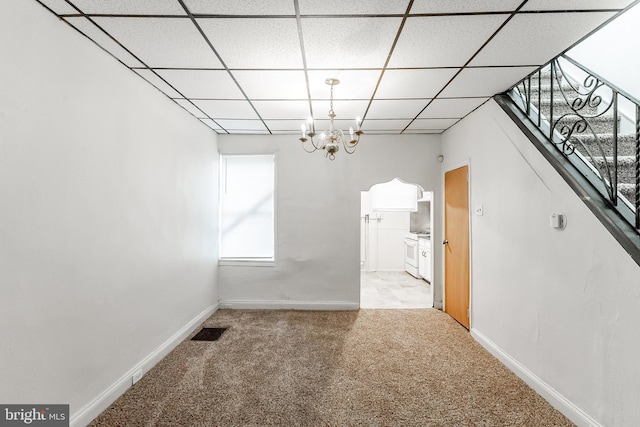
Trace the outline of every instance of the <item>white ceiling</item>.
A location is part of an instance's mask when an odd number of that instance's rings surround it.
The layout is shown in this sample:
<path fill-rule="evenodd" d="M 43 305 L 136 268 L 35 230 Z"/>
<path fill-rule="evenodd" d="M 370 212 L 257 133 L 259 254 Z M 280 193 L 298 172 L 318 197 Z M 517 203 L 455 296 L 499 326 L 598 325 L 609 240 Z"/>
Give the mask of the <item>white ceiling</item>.
<path fill-rule="evenodd" d="M 363 118 L 362 129 L 368 134 L 441 133 L 493 96 L 507 89 L 630 5 L 635 0 L 242 0 L 35 0 L 82 33 L 218 133 L 276 134 L 299 133 L 301 123 L 312 114 L 318 128 L 328 124 L 329 88 L 324 82 L 326 78 L 338 78 L 342 82 L 334 88 L 336 125 L 348 129 L 357 115 Z"/>

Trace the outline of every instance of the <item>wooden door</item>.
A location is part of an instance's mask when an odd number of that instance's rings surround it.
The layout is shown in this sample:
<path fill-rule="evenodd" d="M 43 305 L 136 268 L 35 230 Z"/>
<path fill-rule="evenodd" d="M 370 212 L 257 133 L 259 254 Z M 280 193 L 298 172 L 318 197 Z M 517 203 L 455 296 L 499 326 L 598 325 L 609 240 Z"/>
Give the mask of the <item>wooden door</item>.
<path fill-rule="evenodd" d="M 445 234 L 443 243 L 445 260 L 445 311 L 469 330 L 470 325 L 469 318 L 470 285 L 469 238 L 469 202 L 468 179 L 468 165 L 445 173 Z"/>

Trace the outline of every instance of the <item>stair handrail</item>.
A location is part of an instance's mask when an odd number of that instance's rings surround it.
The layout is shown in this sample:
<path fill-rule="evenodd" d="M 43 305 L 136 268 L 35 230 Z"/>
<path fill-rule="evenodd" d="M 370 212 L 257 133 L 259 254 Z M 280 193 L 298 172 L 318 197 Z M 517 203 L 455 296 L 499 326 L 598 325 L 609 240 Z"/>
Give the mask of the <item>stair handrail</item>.
<path fill-rule="evenodd" d="M 610 88 L 622 95 L 629 100 L 638 105 L 640 105 L 640 100 L 635 97 L 603 77 L 582 64 L 578 63 L 577 61 L 566 54 L 563 54 L 559 56 L 563 58 L 573 65 L 585 72 L 589 74 L 599 80 L 603 82 Z"/>
<path fill-rule="evenodd" d="M 620 88 L 567 55 L 562 54 L 537 69 L 511 88 L 507 93 L 510 97 L 532 123 L 541 130 L 552 145 L 597 189 L 622 217 L 629 224 L 640 234 L 640 100 Z M 635 133 L 631 132 L 635 147 L 633 176 L 635 183 L 631 182 L 633 192 L 628 199 L 620 194 L 618 187 L 619 162 L 621 158 L 618 153 L 620 139 L 619 130 L 619 95 L 632 103 L 635 116 Z M 596 131 L 597 120 L 607 117 L 607 113 L 612 115 L 611 146 L 601 138 L 606 132 Z M 542 113 L 542 104 L 547 102 L 547 98 L 542 98 L 543 74 L 549 71 L 548 118 Z M 578 79 L 565 71 L 560 61 L 561 57 L 586 75 Z M 554 116 L 554 101 L 560 101 L 570 108 L 569 112 Z M 532 98 L 532 90 L 537 81 L 537 99 Z M 611 99 L 602 95 L 601 88 L 611 92 Z M 593 146 L 589 147 L 585 142 L 585 138 L 593 138 Z M 561 93 L 562 99 L 554 97 L 554 89 Z M 612 156 L 605 155 L 608 150 L 612 151 Z M 613 162 L 609 168 L 609 158 Z M 583 83 L 578 82 L 584 77 Z"/>

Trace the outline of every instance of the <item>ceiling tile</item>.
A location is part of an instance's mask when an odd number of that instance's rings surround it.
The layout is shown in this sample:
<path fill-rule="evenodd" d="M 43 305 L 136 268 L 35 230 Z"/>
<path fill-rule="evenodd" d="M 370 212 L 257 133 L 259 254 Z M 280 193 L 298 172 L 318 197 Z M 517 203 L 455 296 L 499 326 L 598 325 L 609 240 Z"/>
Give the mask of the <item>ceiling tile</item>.
<path fill-rule="evenodd" d="M 265 120 L 267 127 L 273 132 L 277 132 L 288 131 L 292 132 L 301 133 L 301 125 L 306 124 L 306 120 Z"/>
<path fill-rule="evenodd" d="M 446 129 L 456 123 L 460 119 L 415 119 L 411 124 L 407 130 L 435 130 Z"/>
<path fill-rule="evenodd" d="M 396 120 L 384 120 L 366 119 L 362 125 L 362 129 L 365 133 L 383 130 L 390 130 L 397 131 L 399 134 L 411 121 L 410 119 Z"/>
<path fill-rule="evenodd" d="M 274 131 L 270 129 L 272 134 L 289 135 L 296 135 L 300 133 L 300 130 L 286 130 Z"/>
<path fill-rule="evenodd" d="M 383 14 L 404 14 L 408 5 L 408 0 L 352 0 L 348 1 L 340 0 L 325 0 L 321 1 L 313 0 L 299 0 L 301 15 L 352 15 L 356 14 L 360 15 Z"/>
<path fill-rule="evenodd" d="M 419 116 L 419 118 L 459 118 L 463 117 L 486 101 L 489 98 L 455 98 L 453 99 L 435 99 L 429 105 Z"/>
<path fill-rule="evenodd" d="M 213 99 L 246 99 L 226 71 L 216 70 L 156 70 L 156 72 L 175 88 L 182 93 L 183 97 L 190 98 Z"/>
<path fill-rule="evenodd" d="M 373 94 L 381 72 L 381 68 L 374 70 L 312 70 L 307 72 L 312 99 L 329 99 L 330 95 L 330 86 L 325 83 L 326 78 L 335 78 L 341 81 L 334 88 L 334 93 L 336 98 L 347 99 L 370 99 Z"/>
<path fill-rule="evenodd" d="M 100 0 L 72 0 L 72 3 L 80 9 L 86 14 L 111 14 L 134 15 L 186 15 L 185 11 L 180 5 L 178 1 L 172 0 L 112 0 L 108 1 Z"/>
<path fill-rule="evenodd" d="M 504 27 L 474 59 L 470 64 L 476 66 L 505 65 L 543 65 L 613 15 L 609 12 L 580 12 L 572 13 L 518 14 L 510 21 Z"/>
<path fill-rule="evenodd" d="M 404 70 L 386 70 L 376 94 L 376 99 L 409 98 L 431 98 L 435 96 L 455 74 L 460 69 L 457 68 L 453 69 L 436 69 Z"/>
<path fill-rule="evenodd" d="M 55 13 L 59 15 L 66 14 L 77 14 L 78 12 L 64 0 L 40 0 L 40 2 L 49 8 Z"/>
<path fill-rule="evenodd" d="M 185 0 L 185 4 L 190 11 L 195 14 L 224 15 L 284 15 L 295 16 L 295 10 L 293 1 L 289 0 L 251 0 L 239 1 L 217 0 Z"/>
<path fill-rule="evenodd" d="M 70 18 L 63 18 L 68 22 L 109 52 L 129 67 L 140 67 L 144 65 L 128 52 L 115 42 L 106 34 L 87 19 L 82 17 Z"/>
<path fill-rule="evenodd" d="M 339 99 L 334 101 L 334 112 L 336 115 L 337 119 L 350 121 L 350 126 L 355 126 L 355 121 L 356 117 L 363 117 L 369 102 L 368 100 L 343 100 Z M 330 106 L 330 101 L 326 100 L 312 100 L 314 116 L 315 119 L 328 119 L 328 117 Z"/>
<path fill-rule="evenodd" d="M 254 99 L 308 99 L 306 83 L 304 71 L 276 70 L 278 71 L 248 70 L 235 70 L 233 75 L 249 98 Z"/>
<path fill-rule="evenodd" d="M 308 100 L 288 101 L 265 101 L 257 100 L 252 102 L 258 112 L 263 119 L 291 119 L 304 121 L 310 115 Z"/>
<path fill-rule="evenodd" d="M 408 18 L 388 66 L 394 68 L 419 67 L 436 67 L 463 66 L 483 44 L 498 28 L 507 19 L 507 15 L 465 15 L 457 16 L 415 17 Z"/>
<path fill-rule="evenodd" d="M 402 133 L 405 134 L 439 134 L 443 133 L 446 129 L 422 129 L 424 130 L 418 129 L 407 129 Z"/>
<path fill-rule="evenodd" d="M 248 134 L 259 135 L 269 135 L 270 133 L 267 129 L 261 130 L 238 129 L 232 129 L 227 131 L 230 134 L 244 135 Z"/>
<path fill-rule="evenodd" d="M 410 12 L 411 14 L 426 13 L 460 13 L 483 12 L 493 12 L 514 11 L 522 2 L 522 0 L 475 0 L 471 1 L 467 0 L 415 0 Z"/>
<path fill-rule="evenodd" d="M 168 96 L 172 98 L 178 98 L 183 97 L 169 85 L 159 77 L 152 71 L 147 69 L 134 69 L 134 71 L 146 80 L 164 93 Z"/>
<path fill-rule="evenodd" d="M 201 18 L 197 21 L 227 66 L 232 69 L 241 68 L 279 69 L 294 68 L 302 68 L 302 59 L 296 19 L 292 18 L 233 18 L 223 19 Z"/>
<path fill-rule="evenodd" d="M 268 131 L 261 120 L 246 120 L 224 119 L 220 119 L 215 121 L 230 133 L 243 133 L 243 131 L 248 131 L 245 133 L 254 133 L 258 132 L 263 133 L 268 133 Z"/>
<path fill-rule="evenodd" d="M 200 119 L 201 121 L 214 130 L 219 131 L 223 131 L 223 129 L 219 126 L 213 120 L 209 119 Z"/>
<path fill-rule="evenodd" d="M 168 68 L 222 68 L 220 63 L 195 26 L 189 18 L 94 18 L 95 21 L 151 68 L 163 67 Z"/>
<path fill-rule="evenodd" d="M 334 120 L 334 129 L 338 129 L 342 130 L 345 134 L 349 132 L 349 128 L 356 129 L 355 121 L 353 119 L 349 120 Z M 317 133 L 325 132 L 329 130 L 330 126 L 330 120 L 326 119 L 315 119 L 315 128 Z"/>
<path fill-rule="evenodd" d="M 597 9 L 614 9 L 619 8 L 621 9 L 632 3 L 633 0 L 564 0 L 560 2 L 556 0 L 529 0 L 521 10 L 523 11 L 540 10 L 574 10 Z"/>
<path fill-rule="evenodd" d="M 430 99 L 414 99 L 412 100 L 374 100 L 371 105 L 366 117 L 368 119 L 412 119 L 426 106 Z"/>
<path fill-rule="evenodd" d="M 174 99 L 175 102 L 185 109 L 190 113 L 196 117 L 201 119 L 206 118 L 206 115 L 198 108 L 192 104 L 192 103 L 185 99 Z"/>
<path fill-rule="evenodd" d="M 400 18 L 301 18 L 307 64 L 309 68 L 339 69 L 344 68 L 383 68 L 402 19 Z"/>
<path fill-rule="evenodd" d="M 217 121 L 222 126 L 226 128 L 220 121 L 219 119 L 225 119 L 258 120 L 259 118 L 249 103 L 250 102 L 239 100 L 193 100 L 193 103 L 210 117 Z"/>
<path fill-rule="evenodd" d="M 369 131 L 368 130 L 367 135 L 394 135 L 399 134 L 402 132 L 398 130 L 377 130 L 375 131 Z M 364 136 L 363 139 L 364 141 Z"/>
<path fill-rule="evenodd" d="M 506 90 L 535 70 L 537 67 L 505 67 L 503 68 L 466 68 L 447 86 L 441 94 L 441 97 L 447 97 L 451 98 L 460 97 L 468 97 L 491 96 Z"/>

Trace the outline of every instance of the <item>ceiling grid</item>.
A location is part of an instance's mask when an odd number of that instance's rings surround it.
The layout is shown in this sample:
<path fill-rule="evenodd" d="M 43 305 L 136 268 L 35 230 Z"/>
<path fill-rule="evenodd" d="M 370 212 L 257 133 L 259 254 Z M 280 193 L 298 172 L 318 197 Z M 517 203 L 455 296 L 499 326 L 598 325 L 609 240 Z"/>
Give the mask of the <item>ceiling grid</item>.
<path fill-rule="evenodd" d="M 209 0 L 34 0 L 91 40 L 217 133 L 246 134 L 299 134 L 301 124 L 312 114 L 317 128 L 328 126 L 329 88 L 324 81 L 335 77 L 342 82 L 334 88 L 336 123 L 341 129 L 351 127 L 356 116 L 363 117 L 362 129 L 366 134 L 442 133 L 495 95 L 505 90 L 637 1 L 631 0 L 357 0 L 250 0 L 235 2 Z"/>

